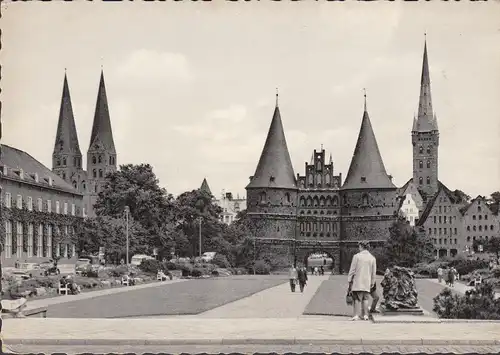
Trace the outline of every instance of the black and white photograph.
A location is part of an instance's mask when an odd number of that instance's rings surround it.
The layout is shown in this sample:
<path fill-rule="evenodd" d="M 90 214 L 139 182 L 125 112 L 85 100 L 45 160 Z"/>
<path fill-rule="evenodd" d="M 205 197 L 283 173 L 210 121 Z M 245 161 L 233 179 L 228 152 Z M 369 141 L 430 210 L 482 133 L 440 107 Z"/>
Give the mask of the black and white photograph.
<path fill-rule="evenodd" d="M 0 341 L 3 354 L 44 353 L 302 353 L 375 354 L 500 353 L 500 1 L 172 1 L 147 2 L 39 1 L 1 1 L 0 241 L 1 310 Z"/>

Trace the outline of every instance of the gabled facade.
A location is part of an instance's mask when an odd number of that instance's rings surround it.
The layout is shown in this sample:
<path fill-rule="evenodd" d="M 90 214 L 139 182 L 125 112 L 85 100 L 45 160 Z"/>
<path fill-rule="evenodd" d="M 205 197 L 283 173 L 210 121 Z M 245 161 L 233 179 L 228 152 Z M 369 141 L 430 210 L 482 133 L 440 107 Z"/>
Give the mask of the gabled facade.
<path fill-rule="evenodd" d="M 93 207 L 97 200 L 97 196 L 104 185 L 107 173 L 117 171 L 117 156 L 112 131 L 103 71 L 100 78 L 89 148 L 87 152 L 87 169 L 83 170 L 82 157 L 79 145 L 76 125 L 73 112 L 67 75 L 64 78 L 63 89 L 57 130 L 53 153 L 53 162 L 52 169 L 54 173 L 84 195 L 83 215 L 95 216 Z"/>
<path fill-rule="evenodd" d="M 222 222 L 229 225 L 236 221 L 238 213 L 246 209 L 246 199 L 243 197 L 242 199 L 238 194 L 235 198 L 231 192 L 223 192 L 220 199 L 215 200 L 215 202 L 218 206 L 222 208 L 222 213 L 220 218 Z"/>
<path fill-rule="evenodd" d="M 493 237 L 500 237 L 500 233 L 499 229 L 500 225 L 500 219 L 498 215 L 494 214 L 488 206 L 486 198 L 482 196 L 478 196 L 472 200 L 469 204 L 462 209 L 463 217 L 463 233 L 466 243 L 469 247 L 469 250 L 472 250 L 472 245 L 475 240 L 485 242 Z"/>
<path fill-rule="evenodd" d="M 419 218 L 425 207 L 423 199 L 417 187 L 413 182 L 413 179 L 411 179 L 399 190 L 400 208 L 399 207 L 400 212 L 410 224 L 411 226 L 415 226 Z"/>

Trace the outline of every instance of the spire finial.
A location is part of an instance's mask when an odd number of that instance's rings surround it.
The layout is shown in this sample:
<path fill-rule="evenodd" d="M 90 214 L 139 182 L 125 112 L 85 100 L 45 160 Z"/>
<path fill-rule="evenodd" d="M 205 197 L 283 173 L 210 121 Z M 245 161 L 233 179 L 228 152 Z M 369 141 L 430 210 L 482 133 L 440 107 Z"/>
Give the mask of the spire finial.
<path fill-rule="evenodd" d="M 276 88 L 276 107 L 278 107 L 278 103 L 279 95 L 278 88 Z"/>
<path fill-rule="evenodd" d="M 100 68 L 101 66 L 101 72 L 103 69 L 103 60 L 104 60 L 102 56 L 101 57 L 101 63 Z"/>
<path fill-rule="evenodd" d="M 363 88 L 364 94 L 364 111 L 367 112 L 367 101 L 366 88 Z"/>
<path fill-rule="evenodd" d="M 323 144 L 321 144 L 321 151 L 323 151 Z"/>
<path fill-rule="evenodd" d="M 67 70 L 66 66 L 64 69 L 66 75 Z"/>

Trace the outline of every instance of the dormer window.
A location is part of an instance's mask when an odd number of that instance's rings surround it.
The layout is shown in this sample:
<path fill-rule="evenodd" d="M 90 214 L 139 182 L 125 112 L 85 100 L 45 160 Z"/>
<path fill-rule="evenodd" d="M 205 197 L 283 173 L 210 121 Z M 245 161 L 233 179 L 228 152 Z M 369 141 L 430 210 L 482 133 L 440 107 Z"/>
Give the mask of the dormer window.
<path fill-rule="evenodd" d="M 271 181 L 269 182 L 275 182 L 275 177 L 274 176 L 270 176 L 269 180 Z"/>
<path fill-rule="evenodd" d="M 366 182 L 366 177 L 362 176 L 364 177 L 361 177 L 361 182 Z"/>
<path fill-rule="evenodd" d="M 419 153 L 422 154 L 424 150 L 423 151 L 423 146 L 419 146 Z"/>

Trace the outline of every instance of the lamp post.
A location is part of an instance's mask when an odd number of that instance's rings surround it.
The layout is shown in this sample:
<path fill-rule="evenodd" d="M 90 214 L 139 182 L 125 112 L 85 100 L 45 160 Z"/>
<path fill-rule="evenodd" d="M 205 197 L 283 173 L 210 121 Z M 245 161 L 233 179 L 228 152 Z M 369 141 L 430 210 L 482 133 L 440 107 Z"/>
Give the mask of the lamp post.
<path fill-rule="evenodd" d="M 126 261 L 127 269 L 129 266 L 129 214 L 130 210 L 128 206 L 125 206 L 125 210 L 126 228 Z"/>
<path fill-rule="evenodd" d="M 199 255 L 201 258 L 202 254 L 202 240 L 201 229 L 202 221 L 202 217 L 200 217 L 198 218 L 199 226 Z"/>
<path fill-rule="evenodd" d="M 254 236 L 253 241 L 253 274 L 256 275 L 255 265 L 256 263 L 256 239 Z"/>

